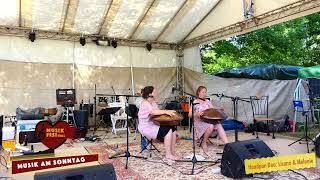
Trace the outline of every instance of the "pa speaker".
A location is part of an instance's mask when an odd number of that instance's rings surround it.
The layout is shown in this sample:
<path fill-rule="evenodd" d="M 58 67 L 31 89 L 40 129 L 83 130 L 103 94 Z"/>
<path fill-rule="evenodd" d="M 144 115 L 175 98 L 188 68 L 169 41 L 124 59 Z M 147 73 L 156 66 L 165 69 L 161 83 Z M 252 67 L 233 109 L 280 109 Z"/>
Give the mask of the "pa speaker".
<path fill-rule="evenodd" d="M 88 128 L 88 120 L 89 112 L 86 110 L 74 110 L 74 115 L 76 126 L 79 128 L 87 130 Z"/>
<path fill-rule="evenodd" d="M 269 157 L 273 157 L 274 155 L 272 151 L 262 140 L 258 139 L 254 139 L 252 140 L 240 141 L 232 143 L 229 143 L 225 145 L 221 161 L 221 173 L 226 176 L 232 178 L 242 178 L 246 176 L 245 173 L 245 167 L 244 160 L 247 159 L 251 159 Z"/>
<path fill-rule="evenodd" d="M 64 170 L 60 170 L 45 172 L 41 172 L 35 173 L 34 178 L 34 180 L 101 180 L 117 180 L 113 165 L 111 164 L 104 164 L 102 165 L 93 166 Z"/>

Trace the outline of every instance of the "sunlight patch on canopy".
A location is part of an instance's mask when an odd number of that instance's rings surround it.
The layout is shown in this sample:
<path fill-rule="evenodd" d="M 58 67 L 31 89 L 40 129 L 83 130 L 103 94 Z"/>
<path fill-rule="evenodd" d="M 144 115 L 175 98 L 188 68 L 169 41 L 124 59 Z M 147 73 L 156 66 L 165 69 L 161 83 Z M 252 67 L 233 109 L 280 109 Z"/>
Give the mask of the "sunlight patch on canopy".
<path fill-rule="evenodd" d="M 1 5 L 0 6 L 0 21 L 2 25 L 16 26 L 18 23 L 18 10 L 17 12 L 18 6 L 18 0 L 0 0 Z"/>
<path fill-rule="evenodd" d="M 108 36 L 113 37 L 123 38 L 127 38 L 130 33 L 131 32 L 133 27 L 137 24 L 140 17 L 142 16 L 145 9 L 151 1 L 152 0 L 124 0 L 121 5 L 118 12 L 115 17 L 111 27 L 108 33 Z"/>
<path fill-rule="evenodd" d="M 111 0 L 80 0 L 75 19 L 74 24 L 74 31 L 78 33 L 87 34 L 94 34 L 96 33 L 99 26 L 104 17 L 105 11 L 109 8 Z"/>
<path fill-rule="evenodd" d="M 152 9 L 150 10 L 150 14 L 145 20 L 142 24 L 142 25 L 138 30 L 135 35 L 134 38 L 139 39 L 150 40 L 155 40 L 157 37 L 161 32 L 164 27 L 174 15 L 175 13 L 185 1 L 186 0 L 174 0 L 170 1 L 159 1 L 157 5 Z"/>
<path fill-rule="evenodd" d="M 45 0 L 47 1 L 41 0 L 33 0 L 32 8 L 32 27 L 38 29 L 47 30 L 58 31 L 60 26 L 60 22 L 62 14 L 64 0 Z"/>
<path fill-rule="evenodd" d="M 178 42 L 181 40 L 183 40 L 186 35 L 190 33 L 190 32 L 197 23 L 201 21 L 201 20 L 216 4 L 220 0 L 214 0 L 210 1 L 204 0 L 198 0 L 192 4 L 188 2 L 190 6 L 185 8 L 185 12 L 180 14 L 175 18 L 175 22 L 173 22 L 166 32 L 160 38 L 160 40 L 168 42 Z"/>

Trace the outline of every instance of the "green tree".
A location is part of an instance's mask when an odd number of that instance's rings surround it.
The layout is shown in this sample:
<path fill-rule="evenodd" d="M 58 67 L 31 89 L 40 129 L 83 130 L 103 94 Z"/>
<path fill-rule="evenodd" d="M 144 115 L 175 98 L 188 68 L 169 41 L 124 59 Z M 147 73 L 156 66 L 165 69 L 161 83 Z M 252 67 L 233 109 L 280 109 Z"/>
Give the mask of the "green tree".
<path fill-rule="evenodd" d="M 229 39 L 205 45 L 201 47 L 201 55 L 203 67 L 205 73 L 214 73 L 223 69 L 228 68 L 247 66 L 255 64 L 278 64 L 304 66 L 311 66 L 320 64 L 320 13 L 315 14 L 304 17 L 255 31 L 250 33 L 229 38 Z"/>

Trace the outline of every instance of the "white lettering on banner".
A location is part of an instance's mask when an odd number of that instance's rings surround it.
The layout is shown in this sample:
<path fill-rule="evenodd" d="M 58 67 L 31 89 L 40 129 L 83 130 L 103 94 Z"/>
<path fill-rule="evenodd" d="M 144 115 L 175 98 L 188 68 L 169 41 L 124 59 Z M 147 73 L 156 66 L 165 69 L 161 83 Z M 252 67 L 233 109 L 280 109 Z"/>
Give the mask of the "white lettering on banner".
<path fill-rule="evenodd" d="M 17 167 L 19 169 L 27 168 L 38 167 L 38 162 L 33 162 L 29 163 L 26 163 L 18 164 Z"/>
<path fill-rule="evenodd" d="M 62 165 L 60 164 L 64 165 L 66 164 L 81 163 L 79 162 L 84 163 L 86 161 L 84 157 L 80 157 L 75 158 L 71 158 L 65 159 L 53 160 L 53 165 Z"/>

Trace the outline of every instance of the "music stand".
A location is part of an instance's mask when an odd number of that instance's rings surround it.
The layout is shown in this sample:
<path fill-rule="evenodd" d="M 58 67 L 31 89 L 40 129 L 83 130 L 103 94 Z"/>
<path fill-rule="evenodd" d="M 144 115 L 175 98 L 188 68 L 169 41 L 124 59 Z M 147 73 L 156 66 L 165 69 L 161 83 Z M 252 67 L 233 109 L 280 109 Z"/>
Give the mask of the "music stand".
<path fill-rule="evenodd" d="M 189 93 L 184 92 L 184 94 L 186 94 L 190 96 L 191 98 L 190 102 L 190 106 L 192 107 L 191 115 L 192 127 L 192 134 L 193 138 L 192 136 L 193 146 L 193 153 L 192 157 L 193 156 L 191 160 L 176 160 L 179 162 L 192 162 L 193 166 L 192 167 L 192 171 L 191 173 L 193 176 L 194 172 L 194 168 L 196 163 L 217 163 L 217 161 L 201 161 L 197 160 L 196 154 L 195 151 L 195 135 L 194 118 L 194 105 L 198 104 L 199 103 L 194 103 L 194 101 L 196 97 L 196 96 L 193 95 Z M 174 88 L 173 89 L 174 90 L 176 90 L 180 91 L 178 89 Z"/>
<path fill-rule="evenodd" d="M 98 115 L 103 116 L 109 115 L 114 114 L 122 108 L 120 107 L 106 107 L 108 108 L 101 109 L 98 114 Z M 97 127 L 98 128 L 103 124 L 105 124 L 106 125 L 104 121 L 103 117 L 100 119 L 100 121 Z"/>
<path fill-rule="evenodd" d="M 126 140 L 126 151 L 124 155 L 121 155 L 113 157 L 109 157 L 109 159 L 112 159 L 122 157 L 126 157 L 126 163 L 125 167 L 127 170 L 128 166 L 128 161 L 129 157 L 141 158 L 142 159 L 148 159 L 145 157 L 138 156 L 132 155 L 130 154 L 129 149 L 129 116 L 127 112 L 126 114 L 126 118 L 127 124 L 126 131 L 127 129 Z M 125 109 L 128 109 L 129 103 L 128 104 L 129 98 L 130 97 L 138 97 L 140 96 L 128 95 L 117 95 L 120 96 L 125 96 L 126 98 Z"/>

